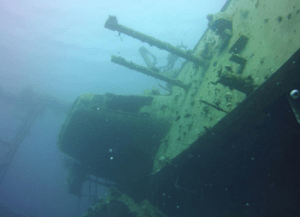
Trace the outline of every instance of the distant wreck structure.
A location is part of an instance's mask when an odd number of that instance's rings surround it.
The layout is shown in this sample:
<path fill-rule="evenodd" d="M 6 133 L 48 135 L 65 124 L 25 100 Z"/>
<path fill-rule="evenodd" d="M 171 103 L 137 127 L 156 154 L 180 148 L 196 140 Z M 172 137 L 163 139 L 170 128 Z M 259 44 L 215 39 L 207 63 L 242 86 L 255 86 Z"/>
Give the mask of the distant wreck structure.
<path fill-rule="evenodd" d="M 193 50 L 186 51 L 119 24 L 116 16 L 109 16 L 104 28 L 124 34 L 187 60 L 173 77 L 155 67 L 156 60 L 151 53 L 143 48 L 139 50 L 147 66 L 139 65 L 120 56 L 112 56 L 111 61 L 117 64 L 167 82 L 170 92 L 164 96 L 155 88 L 139 96 L 135 95 L 93 94 L 79 96 L 72 108 L 59 134 L 58 145 L 60 149 L 80 164 L 80 176 L 72 175 L 74 183 L 73 192 L 80 197 L 80 182 L 103 179 L 114 185 L 109 194 L 86 213 L 85 217 L 102 216 L 117 216 L 109 210 L 120 207 L 119 216 L 170 216 L 174 217 L 191 216 L 230 216 L 234 217 L 247 216 L 299 216 L 299 191 L 298 187 L 300 180 L 299 172 L 300 110 L 300 7 L 298 0 L 248 1 L 228 0 L 219 13 L 207 15 L 208 27 Z"/>
<path fill-rule="evenodd" d="M 32 88 L 32 86 L 27 86 L 23 88 L 20 93 L 16 94 L 6 93 L 0 85 L 0 104 L 2 105 L 9 106 L 9 111 L 15 115 L 9 120 L 13 123 L 20 123 L 13 131 L 14 135 L 10 138 L 0 138 L 0 186 L 3 181 L 13 162 L 14 158 L 23 142 L 27 137 L 29 135 L 32 128 L 40 116 L 42 116 L 48 109 L 53 111 L 55 115 L 64 114 L 68 112 L 71 105 L 67 102 L 63 101 L 52 96 L 47 94 L 42 94 Z M 8 115 L 2 112 L 2 116 Z M 3 128 L 7 126 L 1 126 Z"/>

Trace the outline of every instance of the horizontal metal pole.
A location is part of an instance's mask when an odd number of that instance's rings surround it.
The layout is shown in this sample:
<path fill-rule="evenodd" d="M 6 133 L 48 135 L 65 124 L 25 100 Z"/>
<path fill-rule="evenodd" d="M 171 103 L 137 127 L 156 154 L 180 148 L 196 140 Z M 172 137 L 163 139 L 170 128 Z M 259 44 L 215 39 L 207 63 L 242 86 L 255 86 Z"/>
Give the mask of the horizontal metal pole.
<path fill-rule="evenodd" d="M 179 80 L 170 78 L 156 72 L 146 67 L 138 65 L 132 62 L 130 62 L 119 56 L 116 56 L 112 55 L 111 57 L 111 61 L 115 63 L 126 67 L 130 69 L 135 70 L 142 73 L 147 75 L 161 80 L 171 84 L 182 88 L 186 90 L 189 88 L 189 85 L 185 84 Z"/>
<path fill-rule="evenodd" d="M 168 43 L 159 40 L 152 37 L 139 32 L 124 26 L 118 24 L 117 18 L 114 16 L 109 16 L 105 24 L 105 28 L 122 33 L 147 43 L 151 46 L 155 46 L 159 48 L 167 51 L 173 54 L 183 58 L 192 62 L 198 65 L 203 65 L 203 66 L 207 65 L 205 61 L 202 58 L 194 56 L 191 51 L 184 51 L 176 47 L 175 47 Z"/>

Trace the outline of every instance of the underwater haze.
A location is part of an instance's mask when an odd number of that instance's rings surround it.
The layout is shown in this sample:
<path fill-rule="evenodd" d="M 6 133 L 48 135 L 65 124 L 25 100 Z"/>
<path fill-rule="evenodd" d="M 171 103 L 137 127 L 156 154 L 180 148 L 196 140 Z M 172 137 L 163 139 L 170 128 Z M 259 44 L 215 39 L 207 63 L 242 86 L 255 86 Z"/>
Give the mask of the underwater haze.
<path fill-rule="evenodd" d="M 9 97 L 0 97 L 1 139 L 9 141 L 15 134 L 21 123 L 20 118 L 28 111 L 28 107 L 38 105 L 39 100 L 29 101 L 24 98 L 15 96 L 24 96 L 24 89 L 28 88 L 38 95 L 52 97 L 70 105 L 81 94 L 87 93 L 142 94 L 145 89 L 150 89 L 154 86 L 159 87 L 160 81 L 110 62 L 111 55 L 117 55 L 141 65 L 145 65 L 138 50 L 142 45 L 157 57 L 158 66 L 166 66 L 168 53 L 148 45 L 130 37 L 104 28 L 104 23 L 110 15 L 116 15 L 120 24 L 174 45 L 183 45 L 192 50 L 207 27 L 208 22 L 206 16 L 211 13 L 219 12 L 226 0 L 192 0 L 182 1 L 160 0 L 149 1 L 135 0 L 123 1 L 119 0 L 103 1 L 33 0 L 0 0 L 0 95 Z M 64 112 L 57 112 L 57 108 L 50 107 L 46 109 L 36 120 L 27 136 L 19 147 L 0 187 L 0 216 L 68 217 L 82 215 L 91 204 L 86 198 L 82 200 L 80 206 L 77 197 L 69 194 L 66 184 L 67 170 L 63 167 L 63 162 L 66 157 L 58 149 L 56 145 L 58 132 L 66 116 Z M 10 147 L 0 147 L 0 164 L 3 158 Z M 104 196 L 106 188 L 98 188 L 98 197 Z M 180 67 L 183 60 L 179 60 L 176 67 Z M 13 99 L 9 104 L 7 99 Z"/>

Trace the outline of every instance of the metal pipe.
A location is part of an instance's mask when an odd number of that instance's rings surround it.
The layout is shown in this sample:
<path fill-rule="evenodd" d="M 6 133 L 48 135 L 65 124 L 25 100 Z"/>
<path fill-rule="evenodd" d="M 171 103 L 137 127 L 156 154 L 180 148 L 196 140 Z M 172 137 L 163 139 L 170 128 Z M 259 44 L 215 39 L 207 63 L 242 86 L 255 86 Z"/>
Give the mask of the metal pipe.
<path fill-rule="evenodd" d="M 192 62 L 198 65 L 203 65 L 203 66 L 207 65 L 205 61 L 202 58 L 194 56 L 191 51 L 187 51 L 187 52 L 175 47 L 168 43 L 164 42 L 161 41 L 152 37 L 139 32 L 134 30 L 118 24 L 118 21 L 116 16 L 109 16 L 105 24 L 105 28 L 122 33 L 147 43 L 151 46 L 155 46 L 159 48 L 167 51 L 173 54 L 183 58 Z"/>
<path fill-rule="evenodd" d="M 147 75 L 161 80 L 176 86 L 178 86 L 186 90 L 189 88 L 189 85 L 185 84 L 179 80 L 170 78 L 156 72 L 146 67 L 141 66 L 136 64 L 132 62 L 130 62 L 119 56 L 116 56 L 112 55 L 111 57 L 111 61 L 115 63 L 126 67 L 130 69 L 135 70 L 142 73 Z"/>

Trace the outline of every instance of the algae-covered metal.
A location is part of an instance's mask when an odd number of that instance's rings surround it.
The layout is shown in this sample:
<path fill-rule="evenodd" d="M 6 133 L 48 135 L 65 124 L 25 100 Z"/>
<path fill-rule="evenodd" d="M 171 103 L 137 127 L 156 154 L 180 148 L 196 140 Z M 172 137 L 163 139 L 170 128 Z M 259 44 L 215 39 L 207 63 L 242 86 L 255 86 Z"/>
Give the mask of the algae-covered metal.
<path fill-rule="evenodd" d="M 120 189 L 136 199 L 147 198 L 170 216 L 182 216 L 181 203 L 185 208 L 185 212 L 197 217 L 200 211 L 205 216 L 229 216 L 227 209 L 231 212 L 230 216 L 253 216 L 259 214 L 260 206 L 249 207 L 248 199 L 254 197 L 256 202 L 282 204 L 273 200 L 272 193 L 278 195 L 278 192 L 271 192 L 266 200 L 261 199 L 261 194 L 251 195 L 246 199 L 240 199 L 234 184 L 241 185 L 251 177 L 258 177 L 259 182 L 269 185 L 268 179 L 277 172 L 278 164 L 292 166 L 281 159 L 280 153 L 287 152 L 291 155 L 292 145 L 282 147 L 274 138 L 277 147 L 272 147 L 269 143 L 271 135 L 278 133 L 279 127 L 283 137 L 298 138 L 299 126 L 295 126 L 293 120 L 286 124 L 281 124 L 276 115 L 272 115 L 273 107 L 280 105 L 289 117 L 294 114 L 299 119 L 299 97 L 294 99 L 295 90 L 299 90 L 300 80 L 300 6 L 298 0 L 284 1 L 280 0 L 268 1 L 257 0 L 251 1 L 228 0 L 221 12 L 208 16 L 208 28 L 192 51 L 184 52 L 171 45 L 118 24 L 116 17 L 110 16 L 105 25 L 106 28 L 123 33 L 187 59 L 186 63 L 181 68 L 177 78 L 167 78 L 166 72 L 153 69 L 152 64 L 148 63 L 149 68 L 139 66 L 120 57 L 111 56 L 113 61 L 124 66 L 168 82 L 173 85 L 169 95 L 134 96 L 90 95 L 81 97 L 76 101 L 59 137 L 59 144 L 62 150 L 76 159 L 91 167 L 90 173 L 116 182 Z M 116 105 L 125 99 L 130 101 L 128 108 L 134 106 L 135 112 L 113 108 L 107 103 L 111 101 Z M 222 208 L 209 209 L 214 203 L 224 204 Z M 254 181 L 246 184 L 255 188 L 260 184 Z M 288 105 L 287 96 L 293 109 L 288 110 L 284 107 Z M 286 192 L 294 193 L 293 189 L 285 186 Z M 262 172 L 257 174 L 257 168 L 262 168 Z M 265 191 L 270 192 L 271 187 L 266 187 Z M 265 212 L 273 213 L 266 208 Z M 229 200 L 221 201 L 222 197 Z M 217 193 L 222 196 L 216 198 Z M 231 204 L 225 205 L 230 200 Z"/>
<path fill-rule="evenodd" d="M 147 200 L 145 200 L 138 204 L 129 196 L 121 192 L 115 188 L 111 188 L 109 194 L 105 197 L 100 200 L 94 207 L 90 208 L 87 212 L 83 217 L 97 217 L 101 216 L 122 217 L 145 217 L 143 216 L 152 217 L 165 217 L 167 216 L 155 207 Z"/>

